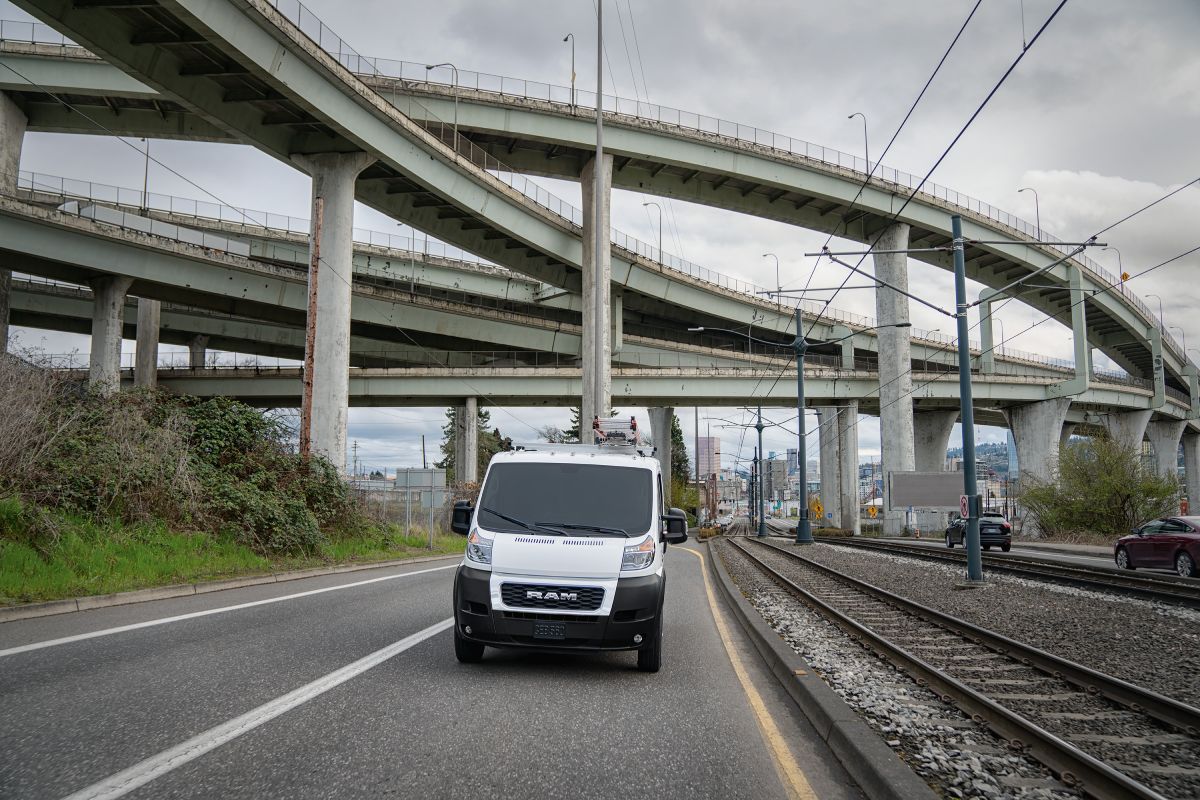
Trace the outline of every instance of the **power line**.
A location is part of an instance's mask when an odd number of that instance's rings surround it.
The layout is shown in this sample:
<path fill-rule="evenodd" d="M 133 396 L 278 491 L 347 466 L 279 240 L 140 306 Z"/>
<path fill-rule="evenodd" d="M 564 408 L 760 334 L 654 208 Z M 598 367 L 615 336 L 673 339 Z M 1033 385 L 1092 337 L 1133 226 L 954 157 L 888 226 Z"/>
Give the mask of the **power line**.
<path fill-rule="evenodd" d="M 981 4 L 983 0 L 978 0 L 973 7 L 915 99 L 884 149 L 876 160 L 874 169 L 867 163 L 867 174 L 847 209 L 847 213 L 853 209 L 855 204 L 862 194 L 875 170 L 881 166 L 882 162 L 928 90 Z M 805 292 L 807 292 L 820 260 L 819 256 L 805 284 Z M 825 249 L 836 233 L 830 233 L 821 249 Z M 843 215 L 841 225 L 843 230 L 846 225 L 846 215 Z"/>
<path fill-rule="evenodd" d="M 887 229 L 907 207 L 966 132 L 1006 81 L 1025 56 L 1065 6 L 1068 0 L 1061 0 L 1022 51 L 1003 74 L 918 184 L 906 198 L 901 206 L 891 214 L 887 222 L 879 232 L 858 261 L 859 266 L 883 236 Z M 840 287 L 829 299 L 809 328 L 810 332 L 840 291 Z M 841 286 L 848 282 L 853 273 L 847 273 Z"/>

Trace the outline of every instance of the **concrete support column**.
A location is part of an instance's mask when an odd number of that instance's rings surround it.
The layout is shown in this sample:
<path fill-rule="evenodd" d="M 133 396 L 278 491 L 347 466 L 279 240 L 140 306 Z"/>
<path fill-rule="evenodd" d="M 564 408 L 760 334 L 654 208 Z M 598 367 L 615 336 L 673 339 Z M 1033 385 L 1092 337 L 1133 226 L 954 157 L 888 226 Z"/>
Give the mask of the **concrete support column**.
<path fill-rule="evenodd" d="M 601 191 L 603 198 L 598 218 L 594 210 L 594 157 L 581 171 L 583 219 L 582 330 L 582 370 L 581 425 L 589 427 L 594 416 L 607 417 L 611 404 L 611 303 L 611 247 L 607 246 L 611 237 L 611 207 L 610 202 L 613 163 L 611 155 L 605 154 L 601 171 Z M 600 253 L 595 253 L 595 232 L 597 227 L 604 231 L 603 240 L 606 245 Z"/>
<path fill-rule="evenodd" d="M 858 445 L 858 401 L 851 401 L 842 407 L 838 417 L 839 461 L 840 518 L 839 527 L 853 530 L 855 535 L 859 535 L 861 531 L 858 489 L 859 458 Z"/>
<path fill-rule="evenodd" d="M 880 401 L 880 419 L 882 467 L 885 475 L 883 533 L 895 536 L 903 531 L 904 511 L 889 510 L 891 502 L 886 474 L 895 471 L 912 471 L 915 467 L 912 397 L 910 328 L 884 328 L 878 330 Z M 909 321 L 908 297 L 882 286 L 876 290 L 876 317 L 880 327 Z M 908 287 L 907 258 L 906 254 L 880 253 L 873 256 L 876 277 L 907 292 Z M 908 246 L 909 225 L 901 223 L 892 224 L 879 238 L 877 248 L 884 251 L 903 249 Z"/>
<path fill-rule="evenodd" d="M 925 472 L 940 472 L 946 470 L 946 452 L 950 436 L 960 413 L 958 409 L 914 411 L 915 470 Z M 934 535 L 948 523 L 948 514 L 940 511 L 922 511 L 915 517 L 914 524 L 921 532 L 922 536 Z"/>
<path fill-rule="evenodd" d="M 1116 412 L 1106 415 L 1103 420 L 1103 425 L 1114 440 L 1126 447 L 1140 449 L 1152 413 L 1151 409 L 1126 412 Z"/>
<path fill-rule="evenodd" d="M 345 470 L 352 279 L 353 235 L 353 209 L 356 177 L 375 159 L 364 153 L 328 153 L 294 156 L 293 160 L 312 177 L 312 229 L 309 240 L 310 252 L 304 384 L 300 432 L 301 450 L 326 457 L 341 471 Z"/>
<path fill-rule="evenodd" d="M 105 397 L 120 390 L 120 365 L 124 310 L 126 293 L 132 284 L 132 278 L 120 276 L 106 276 L 89 281 L 93 294 L 93 308 L 89 379 L 91 389 Z"/>
<path fill-rule="evenodd" d="M 1195 514 L 1200 507 L 1200 434 L 1193 431 L 1186 431 L 1182 437 L 1182 441 L 1185 464 L 1185 476 L 1184 480 L 1189 506 L 1189 514 Z"/>
<path fill-rule="evenodd" d="M 206 353 L 209 340 L 209 336 L 201 334 L 196 334 L 188 341 L 189 355 L 189 366 L 193 369 L 200 369 L 204 368 L 206 361 Z"/>
<path fill-rule="evenodd" d="M 152 388 L 156 386 L 160 325 L 161 311 L 161 301 L 138 297 L 136 336 L 135 385 Z"/>
<path fill-rule="evenodd" d="M 1147 434 L 1152 446 L 1157 473 L 1164 476 L 1178 477 L 1178 455 L 1180 442 L 1186 422 L 1185 420 L 1164 420 L 1149 422 L 1147 429 Z"/>
<path fill-rule="evenodd" d="M 611 352 L 614 357 L 621 353 L 623 341 L 623 292 L 618 290 L 611 293 L 611 316 L 612 320 L 611 329 Z"/>
<path fill-rule="evenodd" d="M 477 483 L 479 479 L 479 471 L 478 467 L 479 447 L 478 397 L 466 397 L 462 409 L 463 424 L 459 432 L 462 445 L 462 461 L 456 461 L 456 478 L 459 483 Z"/>
<path fill-rule="evenodd" d="M 842 516 L 841 505 L 840 430 L 839 421 L 843 408 L 835 406 L 825 406 L 815 408 L 817 414 L 821 487 L 820 498 L 826 514 L 833 514 L 832 519 L 841 521 Z"/>
<path fill-rule="evenodd" d="M 672 478 L 672 439 L 671 435 L 674 412 L 674 407 L 652 407 L 648 409 L 650 418 L 651 436 L 655 446 L 655 456 L 660 464 L 665 504 L 671 506 Z M 590 422 L 586 425 L 581 421 L 585 436 L 590 434 Z"/>
<path fill-rule="evenodd" d="M 980 292 L 978 309 L 980 326 L 981 354 L 977 361 L 977 365 L 981 373 L 990 374 L 995 372 L 995 346 L 993 330 L 992 305 L 991 298 L 994 294 L 993 290 L 986 289 Z"/>
<path fill-rule="evenodd" d="M 1041 480 L 1048 480 L 1054 475 L 1058 458 L 1058 446 L 1066 416 L 1071 406 L 1070 398 L 1057 398 L 1009 408 L 1006 413 L 1015 443 L 1020 478 L 1032 477 Z"/>
<path fill-rule="evenodd" d="M 1064 423 L 1060 436 L 1059 444 L 1060 448 L 1067 445 L 1077 426 L 1077 423 Z"/>
<path fill-rule="evenodd" d="M 848 327 L 840 325 L 832 326 L 831 335 L 832 339 L 844 339 L 839 344 L 840 365 L 842 369 L 854 369 L 855 365 L 855 360 L 854 343 L 853 338 L 842 338 L 851 336 L 852 332 Z"/>
<path fill-rule="evenodd" d="M 958 409 L 922 411 L 914 412 L 915 470 L 925 472 L 939 472 L 946 470 L 946 452 L 950 436 L 960 414 Z"/>
<path fill-rule="evenodd" d="M 18 180 L 20 157 L 27 121 L 26 115 L 7 94 L 0 93 L 0 195 L 14 195 Z M 0 353 L 6 352 L 8 344 L 8 325 L 10 313 L 11 270 L 0 268 Z"/>

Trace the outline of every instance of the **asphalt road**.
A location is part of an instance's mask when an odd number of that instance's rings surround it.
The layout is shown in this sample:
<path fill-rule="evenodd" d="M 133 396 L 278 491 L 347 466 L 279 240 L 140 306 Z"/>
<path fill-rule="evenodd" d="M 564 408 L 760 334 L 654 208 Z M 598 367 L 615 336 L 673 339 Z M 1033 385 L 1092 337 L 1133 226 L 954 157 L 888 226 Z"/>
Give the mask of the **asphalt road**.
<path fill-rule="evenodd" d="M 787 760 L 800 769 L 816 798 L 859 798 L 858 792 L 760 663 L 727 613 L 725 628 L 785 745 L 784 756 L 774 755 L 720 636 L 694 554 L 670 553 L 663 670 L 653 675 L 636 672 L 634 653 L 569 656 L 490 650 L 482 665 L 459 665 L 453 655 L 449 619 L 454 560 L 339 575 L 0 624 L 0 798 L 127 797 L 133 798 L 268 797 L 734 797 L 775 798 L 799 795 L 782 777 Z"/>

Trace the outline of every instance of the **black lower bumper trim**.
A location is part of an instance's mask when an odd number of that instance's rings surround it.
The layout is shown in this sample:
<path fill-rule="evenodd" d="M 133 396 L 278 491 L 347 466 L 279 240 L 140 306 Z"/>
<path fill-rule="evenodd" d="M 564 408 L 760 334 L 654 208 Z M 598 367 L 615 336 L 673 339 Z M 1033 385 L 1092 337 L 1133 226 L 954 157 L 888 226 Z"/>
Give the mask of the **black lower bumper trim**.
<path fill-rule="evenodd" d="M 457 572 L 454 587 L 455 620 L 461 635 L 469 640 L 497 647 L 528 648 L 559 652 L 633 650 L 650 641 L 655 633 L 665 589 L 665 577 L 655 575 L 618 580 L 610 616 L 571 616 L 551 611 L 541 614 L 533 610 L 509 611 L 492 609 L 490 594 L 491 573 L 462 565 Z M 548 621 L 561 623 L 561 638 L 542 638 L 534 636 L 536 623 Z M 634 636 L 641 636 L 641 642 L 634 642 Z"/>

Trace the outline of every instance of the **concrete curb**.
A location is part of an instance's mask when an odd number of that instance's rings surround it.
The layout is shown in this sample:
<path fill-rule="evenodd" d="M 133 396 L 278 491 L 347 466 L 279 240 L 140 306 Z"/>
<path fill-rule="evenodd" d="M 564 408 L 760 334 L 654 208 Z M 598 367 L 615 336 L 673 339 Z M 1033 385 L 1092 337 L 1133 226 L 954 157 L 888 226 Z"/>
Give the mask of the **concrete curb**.
<path fill-rule="evenodd" d="M 188 584 L 179 584 L 104 595 L 89 596 L 0 608 L 0 624 L 13 621 L 122 605 L 201 594 L 270 583 L 278 583 L 320 576 L 422 563 L 453 558 L 458 559 L 462 555 L 442 555 L 322 568 L 314 568 Z"/>
<path fill-rule="evenodd" d="M 776 678 L 805 715 L 849 775 L 871 800 L 936 800 L 937 796 L 922 778 L 916 775 L 862 718 L 813 671 L 806 661 L 770 628 L 732 581 L 714 547 L 708 547 L 710 570 L 734 614 Z"/>

